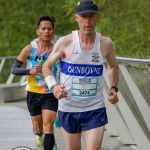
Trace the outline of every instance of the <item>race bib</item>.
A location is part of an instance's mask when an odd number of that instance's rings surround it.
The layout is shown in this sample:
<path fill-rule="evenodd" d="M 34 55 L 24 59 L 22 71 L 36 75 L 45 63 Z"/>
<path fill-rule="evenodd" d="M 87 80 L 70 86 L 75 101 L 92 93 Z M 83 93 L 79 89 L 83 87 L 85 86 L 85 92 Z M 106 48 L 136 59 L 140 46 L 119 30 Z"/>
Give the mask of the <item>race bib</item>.
<path fill-rule="evenodd" d="M 97 92 L 98 78 L 94 77 L 94 78 L 85 77 L 87 78 L 78 78 L 74 77 L 72 81 L 72 96 L 81 97 L 87 97 L 94 96 L 98 93 Z"/>

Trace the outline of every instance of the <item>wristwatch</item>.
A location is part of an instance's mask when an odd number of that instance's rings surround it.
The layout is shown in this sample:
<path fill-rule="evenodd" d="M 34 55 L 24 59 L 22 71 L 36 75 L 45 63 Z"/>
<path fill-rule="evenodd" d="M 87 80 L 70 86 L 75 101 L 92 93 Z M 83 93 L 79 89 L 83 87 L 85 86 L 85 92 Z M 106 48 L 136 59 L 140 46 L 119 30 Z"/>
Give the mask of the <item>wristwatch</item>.
<path fill-rule="evenodd" d="M 118 87 L 116 86 L 112 86 L 110 89 L 110 90 L 113 89 L 117 92 L 116 93 L 118 92 Z"/>

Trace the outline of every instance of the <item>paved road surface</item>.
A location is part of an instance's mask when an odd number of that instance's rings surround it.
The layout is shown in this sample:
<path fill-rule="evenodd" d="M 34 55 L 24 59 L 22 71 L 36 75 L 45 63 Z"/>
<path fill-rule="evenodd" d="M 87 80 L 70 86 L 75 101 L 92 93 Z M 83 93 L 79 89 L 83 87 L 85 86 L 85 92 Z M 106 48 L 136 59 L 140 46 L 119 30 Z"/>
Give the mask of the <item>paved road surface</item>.
<path fill-rule="evenodd" d="M 20 102 L 16 102 L 6 103 L 0 102 L 0 150 L 11 150 L 16 147 L 21 146 L 25 146 L 30 148 L 35 149 L 35 136 L 32 131 L 32 126 L 29 114 L 27 110 L 26 103 L 25 101 L 18 101 Z M 59 150 L 65 150 L 65 146 L 61 131 L 61 129 L 56 129 L 55 127 L 55 132 L 56 142 L 59 148 Z"/>
<path fill-rule="evenodd" d="M 28 112 L 25 100 L 22 101 L 5 103 L 1 101 L 0 102 L 0 150 L 11 150 L 16 147 L 23 146 L 29 147 L 30 148 L 35 149 L 35 136 L 32 131 L 32 126 L 29 113 Z M 135 149 L 128 146 L 122 145 L 118 139 L 113 137 L 109 137 L 107 131 L 105 131 L 103 143 L 103 147 L 105 147 L 100 150 L 135 150 Z M 55 129 L 55 136 L 56 142 L 59 148 L 59 150 L 66 150 L 62 133 L 60 129 Z M 82 141 L 82 150 L 85 150 L 85 146 L 83 138 Z"/>

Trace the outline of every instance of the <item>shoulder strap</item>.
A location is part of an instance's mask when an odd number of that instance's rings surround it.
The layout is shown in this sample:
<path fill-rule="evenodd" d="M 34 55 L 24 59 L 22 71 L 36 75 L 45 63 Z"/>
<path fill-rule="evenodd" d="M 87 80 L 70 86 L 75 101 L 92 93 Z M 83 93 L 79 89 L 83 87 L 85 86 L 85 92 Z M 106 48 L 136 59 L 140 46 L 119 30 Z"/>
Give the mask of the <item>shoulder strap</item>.
<path fill-rule="evenodd" d="M 38 46 L 36 42 L 36 41 L 33 40 L 31 43 L 31 46 L 34 48 L 38 48 Z"/>

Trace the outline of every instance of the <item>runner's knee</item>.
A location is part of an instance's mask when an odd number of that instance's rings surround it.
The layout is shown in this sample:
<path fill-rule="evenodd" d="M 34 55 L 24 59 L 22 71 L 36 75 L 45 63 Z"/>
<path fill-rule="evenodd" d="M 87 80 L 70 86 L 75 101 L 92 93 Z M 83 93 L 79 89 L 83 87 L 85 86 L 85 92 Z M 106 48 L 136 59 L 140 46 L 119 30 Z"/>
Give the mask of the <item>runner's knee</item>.
<path fill-rule="evenodd" d="M 37 135 L 41 134 L 42 131 L 39 126 L 38 122 L 34 121 L 33 122 L 33 131 L 35 135 Z"/>
<path fill-rule="evenodd" d="M 46 134 L 51 133 L 53 133 L 53 122 L 47 122 L 49 123 L 44 123 L 43 125 L 43 129 L 44 133 L 48 133 Z"/>

